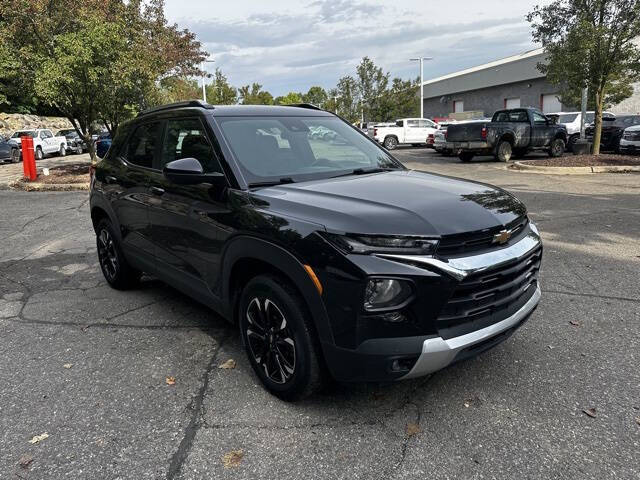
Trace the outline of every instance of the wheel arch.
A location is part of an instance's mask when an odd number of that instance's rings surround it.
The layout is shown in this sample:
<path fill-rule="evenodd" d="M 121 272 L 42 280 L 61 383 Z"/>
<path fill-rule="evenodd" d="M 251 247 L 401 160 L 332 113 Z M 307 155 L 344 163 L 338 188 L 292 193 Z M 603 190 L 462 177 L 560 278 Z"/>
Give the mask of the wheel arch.
<path fill-rule="evenodd" d="M 90 214 L 94 231 L 96 231 L 99 222 L 104 218 L 108 219 L 113 224 L 116 235 L 121 239 L 121 234 L 120 225 L 114 213 L 106 200 L 97 195 L 92 195 L 90 202 Z"/>
<path fill-rule="evenodd" d="M 505 132 L 500 136 L 496 146 L 499 145 L 500 142 L 505 141 L 509 142 L 513 148 L 515 144 L 515 136 L 513 132 Z"/>
<path fill-rule="evenodd" d="M 275 274 L 287 278 L 304 300 L 308 308 L 321 343 L 328 342 L 333 343 L 333 337 L 329 325 L 328 316 L 321 297 L 319 293 L 300 260 L 282 247 L 265 240 L 244 235 L 232 239 L 222 252 L 221 273 L 221 297 L 226 309 L 226 317 L 235 323 L 237 319 L 237 309 L 242 287 L 252 278 L 261 274 Z"/>

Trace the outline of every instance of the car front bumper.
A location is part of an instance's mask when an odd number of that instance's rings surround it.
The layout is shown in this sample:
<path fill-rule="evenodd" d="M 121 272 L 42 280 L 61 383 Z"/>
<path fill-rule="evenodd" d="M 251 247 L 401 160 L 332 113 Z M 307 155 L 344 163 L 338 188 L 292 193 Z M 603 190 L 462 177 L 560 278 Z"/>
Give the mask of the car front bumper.
<path fill-rule="evenodd" d="M 636 152 L 640 151 L 640 140 L 627 140 L 623 138 L 620 141 L 620 150 L 624 152 Z"/>

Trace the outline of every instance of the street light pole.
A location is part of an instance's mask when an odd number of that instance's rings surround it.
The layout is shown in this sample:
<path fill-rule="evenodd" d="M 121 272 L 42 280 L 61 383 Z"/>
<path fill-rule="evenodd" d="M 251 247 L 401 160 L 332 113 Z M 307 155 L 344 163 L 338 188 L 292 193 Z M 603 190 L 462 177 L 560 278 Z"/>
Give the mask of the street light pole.
<path fill-rule="evenodd" d="M 205 84 L 206 73 L 204 69 L 204 64 L 207 63 L 213 63 L 216 61 L 212 60 L 203 60 L 201 67 L 202 73 L 202 90 L 203 100 L 205 104 L 207 102 Z"/>
<path fill-rule="evenodd" d="M 413 58 L 409 61 L 419 61 L 420 71 L 420 118 L 424 118 L 424 106 L 423 102 L 424 98 L 423 85 L 424 81 L 423 76 L 423 62 L 426 60 L 432 60 L 432 57 L 422 57 L 418 58 Z"/>

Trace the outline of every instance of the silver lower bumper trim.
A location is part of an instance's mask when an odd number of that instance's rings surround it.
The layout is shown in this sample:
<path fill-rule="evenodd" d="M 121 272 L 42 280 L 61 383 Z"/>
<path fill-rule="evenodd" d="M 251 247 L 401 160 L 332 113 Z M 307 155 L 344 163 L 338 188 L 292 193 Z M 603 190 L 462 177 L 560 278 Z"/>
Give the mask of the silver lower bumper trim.
<path fill-rule="evenodd" d="M 505 331 L 521 322 L 538 304 L 541 297 L 541 291 L 538 285 L 534 294 L 518 311 L 511 316 L 499 322 L 482 329 L 463 335 L 445 340 L 440 337 L 428 339 L 423 342 L 422 352 L 416 363 L 409 373 L 400 378 L 401 380 L 419 377 L 439 370 L 449 365 L 460 351 L 468 347 L 488 339 Z"/>

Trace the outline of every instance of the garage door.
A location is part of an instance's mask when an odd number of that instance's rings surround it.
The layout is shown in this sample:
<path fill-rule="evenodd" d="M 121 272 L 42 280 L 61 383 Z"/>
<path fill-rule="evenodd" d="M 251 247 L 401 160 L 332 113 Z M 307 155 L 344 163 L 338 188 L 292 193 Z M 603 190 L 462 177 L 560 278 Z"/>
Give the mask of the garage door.
<path fill-rule="evenodd" d="M 460 113 L 464 112 L 464 105 L 463 101 L 457 100 L 453 102 L 453 107 L 454 113 Z"/>
<path fill-rule="evenodd" d="M 520 98 L 508 98 L 506 99 L 505 100 L 505 108 L 507 109 L 511 109 L 520 108 L 521 104 L 520 103 Z"/>
<path fill-rule="evenodd" d="M 561 103 L 556 94 L 543 94 L 542 97 L 542 109 L 543 113 L 547 113 L 560 112 L 562 111 L 562 107 Z"/>

